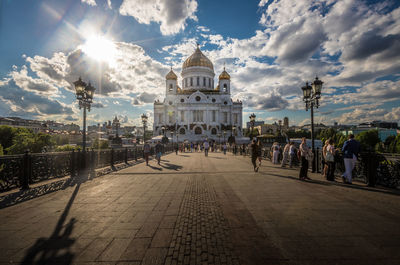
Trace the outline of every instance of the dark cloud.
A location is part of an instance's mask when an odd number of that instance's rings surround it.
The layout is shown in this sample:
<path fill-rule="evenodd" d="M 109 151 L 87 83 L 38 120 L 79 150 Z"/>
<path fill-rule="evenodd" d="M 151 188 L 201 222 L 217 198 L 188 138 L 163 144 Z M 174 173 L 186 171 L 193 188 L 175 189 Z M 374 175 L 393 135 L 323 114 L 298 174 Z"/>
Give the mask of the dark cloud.
<path fill-rule="evenodd" d="M 146 93 L 148 92 L 145 92 L 141 93 L 138 97 L 137 95 L 137 99 L 141 102 L 146 103 L 153 103 L 155 99 L 157 96 L 156 94 Z"/>
<path fill-rule="evenodd" d="M 379 34 L 381 30 L 379 29 L 375 29 L 370 31 L 363 33 L 360 38 L 355 41 L 350 45 L 343 50 L 343 54 L 342 58 L 345 60 L 364 60 L 371 56 L 375 54 L 381 53 L 385 53 L 382 59 L 393 59 L 393 56 L 400 56 L 400 34 L 383 36 Z"/>
<path fill-rule="evenodd" d="M 1 86 L 0 87 L 0 98 L 7 103 L 10 109 L 10 113 L 13 112 L 23 112 L 26 114 L 23 116 L 30 115 L 59 115 L 64 114 L 69 115 L 73 114 L 72 108 L 62 104 L 57 100 L 48 98 L 49 97 L 36 94 L 36 93 L 27 91 L 16 85 L 15 80 L 11 80 Z"/>
<path fill-rule="evenodd" d="M 93 108 L 105 108 L 106 107 L 103 103 L 97 102 L 95 103 L 94 103 L 90 106 Z"/>
<path fill-rule="evenodd" d="M 277 111 L 285 109 L 289 104 L 289 102 L 285 99 L 279 95 L 275 94 L 273 94 L 265 96 L 260 96 L 253 94 L 252 94 L 248 96 L 248 100 L 247 101 L 248 107 L 252 107 L 258 109 L 270 111 Z"/>
<path fill-rule="evenodd" d="M 65 119 L 65 120 L 70 121 L 78 121 L 78 119 L 73 117 L 70 115 L 68 115 Z"/>

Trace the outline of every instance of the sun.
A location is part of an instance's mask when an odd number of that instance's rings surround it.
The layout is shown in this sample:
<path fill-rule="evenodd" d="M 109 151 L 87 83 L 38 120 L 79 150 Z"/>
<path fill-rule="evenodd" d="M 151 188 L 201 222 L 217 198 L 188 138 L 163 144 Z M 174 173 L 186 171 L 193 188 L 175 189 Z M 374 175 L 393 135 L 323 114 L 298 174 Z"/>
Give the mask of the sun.
<path fill-rule="evenodd" d="M 95 35 L 97 36 L 92 36 L 88 38 L 84 44 L 82 46 L 82 51 L 90 57 L 100 62 L 104 62 L 109 64 L 111 66 L 115 65 L 116 57 L 116 47 L 114 42 L 110 40 L 103 36 Z"/>

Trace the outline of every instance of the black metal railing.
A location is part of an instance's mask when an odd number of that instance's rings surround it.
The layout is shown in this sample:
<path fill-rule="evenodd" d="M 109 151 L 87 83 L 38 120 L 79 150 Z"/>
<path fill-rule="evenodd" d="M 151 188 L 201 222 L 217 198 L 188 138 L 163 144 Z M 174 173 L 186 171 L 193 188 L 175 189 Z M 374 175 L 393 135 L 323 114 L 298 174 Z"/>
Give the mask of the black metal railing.
<path fill-rule="evenodd" d="M 77 176 L 80 171 L 85 169 L 92 170 L 100 168 L 109 167 L 114 168 L 114 165 L 140 159 L 144 157 L 143 146 L 136 146 L 138 147 L 98 150 L 77 151 L 65 152 L 43 153 L 32 153 L 26 152 L 25 154 L 0 156 L 0 192 L 2 192 L 17 188 L 27 189 L 32 184 L 47 180 L 69 176 L 73 177 Z M 164 153 L 169 153 L 173 151 L 173 147 L 169 145 L 164 147 Z M 151 148 L 151 154 L 155 154 L 153 148 Z"/>
<path fill-rule="evenodd" d="M 365 183 L 371 186 L 379 185 L 392 188 L 396 188 L 400 187 L 400 155 L 396 154 L 390 154 L 371 152 L 361 152 L 358 157 L 353 173 L 353 178 L 357 180 Z M 344 160 L 341 152 L 338 152 L 335 157 L 335 175 L 339 177 L 345 172 Z M 316 172 L 322 172 L 323 168 L 322 149 L 317 148 L 315 153 L 316 167 Z M 264 147 L 261 152 L 261 156 L 266 159 L 271 160 L 272 158 L 272 153 L 269 147 Z M 251 155 L 251 150 L 247 145 L 244 149 L 240 149 L 235 154 L 246 155 Z M 234 153 L 234 149 L 230 146 L 227 151 Z M 300 165 L 297 159 L 294 164 Z M 312 164 L 309 162 L 309 168 L 312 169 Z"/>

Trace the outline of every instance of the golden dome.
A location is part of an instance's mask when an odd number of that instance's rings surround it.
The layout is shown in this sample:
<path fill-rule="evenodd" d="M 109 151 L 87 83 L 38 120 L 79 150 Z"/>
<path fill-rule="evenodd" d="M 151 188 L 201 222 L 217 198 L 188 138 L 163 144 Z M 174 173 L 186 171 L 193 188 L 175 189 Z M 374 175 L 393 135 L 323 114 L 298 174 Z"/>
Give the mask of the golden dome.
<path fill-rule="evenodd" d="M 170 71 L 166 76 L 166 79 L 169 80 L 177 80 L 177 75 L 173 72 L 172 67 Z"/>
<path fill-rule="evenodd" d="M 223 79 L 230 80 L 230 76 L 225 70 L 225 66 L 223 72 L 219 75 L 219 79 Z"/>
<path fill-rule="evenodd" d="M 191 56 L 187 58 L 183 64 L 182 70 L 188 67 L 197 66 L 201 66 L 210 68 L 212 71 L 213 69 L 214 71 L 212 62 L 200 51 L 199 47 L 197 47 L 195 51 Z"/>

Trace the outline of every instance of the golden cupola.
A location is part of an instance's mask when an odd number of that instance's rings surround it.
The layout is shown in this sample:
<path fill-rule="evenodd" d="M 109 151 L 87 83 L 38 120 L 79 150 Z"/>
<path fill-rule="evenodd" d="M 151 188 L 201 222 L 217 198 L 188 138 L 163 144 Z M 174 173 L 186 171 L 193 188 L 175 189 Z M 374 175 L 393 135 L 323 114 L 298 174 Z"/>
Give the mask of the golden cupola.
<path fill-rule="evenodd" d="M 230 80 L 230 75 L 226 72 L 225 67 L 224 68 L 223 72 L 219 75 L 219 79 L 221 80 L 222 79 Z"/>
<path fill-rule="evenodd" d="M 169 80 L 177 80 L 177 75 L 173 72 L 172 67 L 171 68 L 170 72 L 166 75 L 166 79 Z"/>
<path fill-rule="evenodd" d="M 198 45 L 194 53 L 184 61 L 182 68 L 183 71 L 186 68 L 196 66 L 208 67 L 209 68 L 213 71 L 214 70 L 212 62 L 203 54 L 199 48 L 199 46 Z"/>

